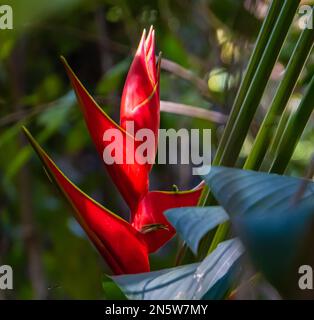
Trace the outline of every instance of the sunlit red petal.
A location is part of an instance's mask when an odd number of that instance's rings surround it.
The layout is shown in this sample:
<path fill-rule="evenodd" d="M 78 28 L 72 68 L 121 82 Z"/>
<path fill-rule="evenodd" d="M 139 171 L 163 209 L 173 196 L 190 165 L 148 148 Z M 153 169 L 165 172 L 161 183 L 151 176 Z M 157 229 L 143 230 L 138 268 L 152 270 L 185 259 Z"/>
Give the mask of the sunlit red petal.
<path fill-rule="evenodd" d="M 170 224 L 165 217 L 163 213 L 168 209 L 180 207 L 192 206 L 196 206 L 204 186 L 205 185 L 200 184 L 197 189 L 183 192 L 174 192 L 152 191 L 147 194 L 140 203 L 138 209 L 133 214 L 131 223 L 137 230 L 141 231 L 146 226 L 156 224 L 161 224 L 166 226 L 168 230 L 161 229 L 143 234 L 143 240 L 146 242 L 149 253 L 154 252 L 164 245 L 167 241 L 171 239 L 175 233 L 175 229 Z"/>
<path fill-rule="evenodd" d="M 104 258 L 115 274 L 139 273 L 149 271 L 149 264 L 147 250 L 145 244 L 139 239 L 141 236 L 131 225 L 90 198 L 74 185 L 60 170 L 37 143 L 27 130 L 25 130 L 26 135 L 43 162 L 50 176 L 56 183 L 62 192 L 74 208 L 76 213 L 75 216 L 92 241 Z"/>
<path fill-rule="evenodd" d="M 135 131 L 144 128 L 150 129 L 154 132 L 157 142 L 159 123 L 159 82 L 156 68 L 154 30 L 152 28 L 148 35 L 147 39 L 145 39 L 145 31 L 144 31 L 138 48 L 127 76 L 122 95 L 120 113 L 120 123 L 122 128 L 126 128 L 126 121 L 134 121 L 135 125 Z"/>
<path fill-rule="evenodd" d="M 124 138 L 123 153 L 125 159 L 126 155 L 133 153 L 136 148 L 136 143 L 134 149 L 129 146 L 131 145 L 126 143 L 126 139 L 131 139 L 122 128 L 117 125 L 98 105 L 87 91 L 64 59 L 62 60 L 65 66 L 73 87 L 75 91 L 88 128 L 89 132 L 99 154 L 103 161 L 103 153 L 105 148 L 111 142 L 103 141 L 104 132 L 109 129 L 117 129 L 122 133 Z M 115 163 L 108 165 L 105 164 L 108 171 L 115 184 L 130 207 L 131 208 L 135 208 L 138 202 L 148 190 L 148 176 L 151 165 L 147 164 L 142 165 L 135 162 L 134 164 L 129 164 L 125 161 L 121 164 Z"/>
<path fill-rule="evenodd" d="M 151 27 L 145 43 L 147 68 L 152 82 L 155 83 L 157 82 L 156 69 L 156 65 L 155 46 L 155 32 L 153 28 Z"/>

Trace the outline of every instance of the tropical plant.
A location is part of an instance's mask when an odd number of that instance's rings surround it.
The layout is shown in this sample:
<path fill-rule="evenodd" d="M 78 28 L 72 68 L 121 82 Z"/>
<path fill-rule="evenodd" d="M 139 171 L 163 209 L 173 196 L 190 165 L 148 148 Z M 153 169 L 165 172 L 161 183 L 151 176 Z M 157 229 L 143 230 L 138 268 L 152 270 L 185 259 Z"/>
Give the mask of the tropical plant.
<path fill-rule="evenodd" d="M 314 32 L 310 29 L 304 29 L 301 33 L 288 63 L 283 77 L 255 138 L 252 148 L 241 170 L 241 164 L 237 161 L 273 69 L 287 36 L 300 2 L 287 0 L 273 0 L 265 18 L 215 155 L 211 172 L 203 177 L 206 184 L 187 192 L 171 192 L 148 191 L 148 175 L 152 166 L 135 164 L 128 167 L 121 165 L 106 166 L 110 175 L 131 209 L 131 220 L 129 224 L 88 197 L 70 182 L 26 130 L 26 135 L 41 158 L 50 176 L 57 184 L 76 210 L 77 219 L 115 274 L 104 281 L 104 286 L 117 284 L 127 298 L 134 299 L 212 299 L 233 298 L 249 287 L 255 289 L 259 297 L 270 298 L 274 291 L 284 298 L 304 298 L 313 297 L 313 292 L 301 290 L 298 284 L 298 270 L 301 265 L 313 265 L 314 257 L 311 252 L 314 205 L 314 184 L 310 181 L 313 167 L 305 178 L 296 178 L 283 175 L 314 108 L 314 76 L 312 75 L 301 101 L 295 111 L 291 113 L 287 104 L 313 46 Z M 105 144 L 101 134 L 105 128 L 117 128 L 122 131 L 125 139 L 132 139 L 125 130 L 125 122 L 130 119 L 135 121 L 136 128 L 150 128 L 154 131 L 156 141 L 159 124 L 159 74 L 160 58 L 155 62 L 154 32 L 151 28 L 147 38 L 144 33 L 129 72 L 122 96 L 120 126 L 116 124 L 106 115 L 89 94 L 64 60 L 65 65 L 82 110 L 89 132 L 101 156 Z M 173 236 L 176 231 L 186 244 L 180 249 L 175 267 L 149 272 L 148 254 L 157 250 Z M 266 292 L 261 289 L 267 280 L 271 285 Z"/>

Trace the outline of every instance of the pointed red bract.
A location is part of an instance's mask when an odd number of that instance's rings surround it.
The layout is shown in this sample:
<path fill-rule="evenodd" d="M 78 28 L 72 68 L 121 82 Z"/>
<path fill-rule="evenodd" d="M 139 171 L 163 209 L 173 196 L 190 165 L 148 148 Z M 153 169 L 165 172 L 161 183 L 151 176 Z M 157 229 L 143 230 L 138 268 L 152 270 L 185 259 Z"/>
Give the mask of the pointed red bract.
<path fill-rule="evenodd" d="M 175 235 L 175 230 L 167 220 L 163 213 L 167 210 L 172 208 L 192 206 L 196 206 L 203 189 L 203 185 L 194 190 L 179 192 L 171 192 L 155 191 L 149 192 L 141 201 L 137 210 L 133 215 L 131 222 L 134 228 L 140 231 L 149 225 L 160 224 L 164 225 L 167 229 L 159 229 L 143 234 L 143 239 L 146 243 L 149 253 L 155 252 L 157 250 L 161 247 Z"/>
<path fill-rule="evenodd" d="M 76 218 L 110 267 L 115 274 L 126 274 L 146 272 L 150 270 L 147 250 L 145 245 L 140 238 L 143 236 L 124 220 L 99 204 L 90 198 L 74 185 L 60 170 L 36 142 L 29 132 L 25 130 L 26 135 L 43 162 L 50 176 L 56 183 L 62 192 L 74 208 L 76 213 Z"/>
<path fill-rule="evenodd" d="M 158 80 L 157 75 L 157 70 L 156 65 L 155 46 L 155 30 L 151 26 L 149 33 L 145 42 L 146 50 L 146 55 L 147 67 L 149 75 L 151 79 L 152 83 L 156 84 Z"/>
<path fill-rule="evenodd" d="M 125 129 L 127 121 L 134 121 L 135 133 L 138 130 L 143 128 L 152 130 L 155 136 L 155 150 L 157 150 L 158 138 L 158 133 L 160 118 L 159 82 L 160 66 L 156 66 L 155 51 L 155 31 L 151 28 L 146 40 L 145 38 L 146 32 L 144 31 L 139 45 L 129 71 L 127 76 L 122 95 L 120 111 L 120 121 L 121 127 Z"/>
<path fill-rule="evenodd" d="M 126 155 L 129 155 L 135 151 L 130 147 L 132 143 L 127 143 L 127 139 L 134 141 L 134 150 L 140 142 L 137 142 L 133 140 L 132 136 L 126 134 L 125 130 L 119 126 L 101 109 L 82 84 L 67 63 L 64 58 L 62 60 L 65 66 L 73 87 L 75 91 L 88 128 L 89 132 L 99 154 L 103 160 L 103 155 L 104 149 L 112 142 L 103 140 L 104 132 L 111 129 L 115 129 L 120 131 L 123 137 L 123 158 L 126 159 Z M 133 164 L 128 164 L 125 160 L 120 164 L 115 162 L 109 165 L 105 165 L 112 179 L 122 195 L 131 209 L 134 209 L 143 196 L 148 192 L 148 176 L 150 168 L 150 164 L 138 164 L 135 160 Z"/>

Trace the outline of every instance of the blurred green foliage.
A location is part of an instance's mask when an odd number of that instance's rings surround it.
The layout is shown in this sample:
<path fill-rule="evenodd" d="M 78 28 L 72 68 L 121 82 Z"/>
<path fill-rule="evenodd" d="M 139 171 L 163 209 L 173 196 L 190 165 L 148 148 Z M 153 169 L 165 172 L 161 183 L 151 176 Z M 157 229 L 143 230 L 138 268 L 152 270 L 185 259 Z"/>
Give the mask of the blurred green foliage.
<path fill-rule="evenodd" d="M 189 70 L 208 86 L 208 96 L 203 93 L 195 82 L 182 79 L 174 71 L 161 71 L 161 99 L 193 105 L 228 114 L 263 17 L 268 1 L 212 0 L 151 0 L 128 1 L 124 0 L 67 0 L 49 1 L 31 0 L 27 1 L 7 0 L 14 10 L 14 30 L 0 30 L 0 208 L 0 264 L 11 264 L 14 270 L 14 290 L 1 298 L 97 299 L 105 298 L 110 282 L 103 291 L 102 282 L 104 275 L 108 270 L 71 215 L 71 209 L 65 203 L 44 173 L 39 162 L 20 134 L 21 125 L 26 125 L 59 165 L 84 191 L 122 216 L 128 219 L 128 211 L 102 166 L 89 137 L 68 80 L 59 59 L 59 55 L 64 55 L 87 88 L 96 98 L 108 114 L 117 120 L 119 116 L 119 103 L 125 77 L 143 28 L 154 24 L 157 34 L 157 47 L 162 53 L 164 58 L 171 60 Z M 183 190 L 193 186 L 200 180 L 192 176 L 188 166 L 156 165 L 152 173 L 152 189 L 171 190 L 173 183 Z M 300 31 L 296 22 L 290 33 L 288 42 L 282 51 L 271 81 L 256 118 L 256 126 L 261 121 L 275 88 L 282 76 L 280 71 L 287 62 Z M 213 152 L 221 134 L 222 126 L 202 120 L 177 115 L 162 113 L 161 128 L 213 128 Z M 314 140 L 313 123 L 310 123 L 294 155 L 289 170 L 294 174 L 302 174 L 312 152 L 311 147 Z M 177 239 L 151 257 L 153 269 L 173 266 Z M 291 103 L 291 109 L 314 69 L 314 60 L 312 56 L 302 75 Z M 248 138 L 242 153 L 244 158 L 250 148 L 252 139 Z M 257 130 L 252 127 L 251 136 L 255 135 Z"/>

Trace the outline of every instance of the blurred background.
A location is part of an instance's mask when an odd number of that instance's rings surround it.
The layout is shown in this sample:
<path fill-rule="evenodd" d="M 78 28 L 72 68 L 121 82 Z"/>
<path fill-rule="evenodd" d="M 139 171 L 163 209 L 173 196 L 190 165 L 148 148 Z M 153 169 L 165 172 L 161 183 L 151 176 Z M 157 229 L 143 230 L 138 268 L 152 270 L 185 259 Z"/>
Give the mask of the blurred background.
<path fill-rule="evenodd" d="M 0 264 L 10 264 L 14 271 L 14 291 L 0 291 L 0 299 L 104 299 L 108 294 L 102 289 L 102 281 L 108 269 L 71 215 L 71 209 L 48 179 L 37 157 L 21 133 L 21 126 L 25 125 L 66 174 L 83 190 L 102 204 L 128 219 L 128 209 L 104 169 L 91 141 L 59 57 L 64 55 L 83 83 L 108 114 L 118 122 L 120 98 L 125 78 L 143 29 L 153 24 L 156 30 L 157 49 L 162 52 L 161 99 L 213 111 L 205 114 L 194 108 L 193 117 L 180 114 L 184 106 L 176 105 L 176 114 L 168 111 L 166 102 L 161 117 L 161 128 L 212 128 L 212 153 L 214 153 L 226 119 L 269 3 L 265 0 L 139 0 L 135 1 L 119 0 L 57 0 L 53 1 L 31 0 L 7 1 L 13 8 L 13 30 L 0 30 Z M 297 17 L 281 53 L 241 154 L 240 163 L 245 158 L 282 75 L 300 32 Z M 171 190 L 174 183 L 181 191 L 199 184 L 199 177 L 191 175 L 191 169 L 186 165 L 156 165 L 151 174 L 151 189 Z M 293 175 L 302 175 L 310 158 L 314 141 L 313 121 L 308 125 L 287 172 Z M 173 266 L 179 239 L 174 239 L 163 250 L 151 256 L 152 269 Z M 314 58 L 310 57 L 288 106 L 290 110 L 297 106 L 304 88 L 314 70 Z"/>

